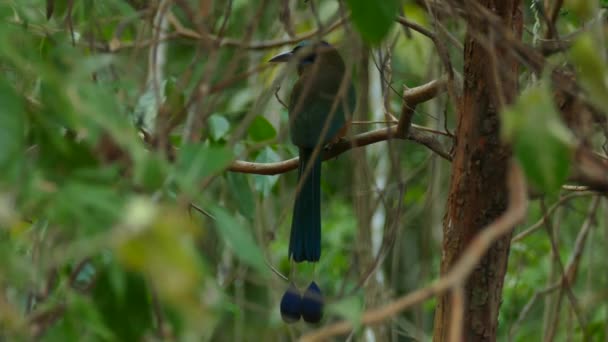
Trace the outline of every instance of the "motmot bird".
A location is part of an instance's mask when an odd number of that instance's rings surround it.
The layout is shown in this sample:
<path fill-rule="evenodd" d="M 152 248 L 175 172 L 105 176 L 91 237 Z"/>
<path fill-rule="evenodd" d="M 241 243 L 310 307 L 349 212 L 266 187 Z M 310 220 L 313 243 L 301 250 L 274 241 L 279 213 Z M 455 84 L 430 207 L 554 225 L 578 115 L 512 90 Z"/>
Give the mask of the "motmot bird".
<path fill-rule="evenodd" d="M 301 42 L 292 50 L 273 57 L 269 62 L 292 62 L 296 64 L 299 77 L 292 89 L 288 106 L 290 135 L 292 143 L 299 148 L 299 160 L 298 179 L 299 189 L 296 193 L 291 230 L 288 256 L 296 262 L 318 262 L 321 254 L 321 207 L 320 202 L 321 168 L 323 147 L 343 136 L 346 132 L 347 123 L 346 116 L 353 112 L 356 100 L 355 90 L 350 80 L 345 80 L 346 70 L 345 63 L 337 50 L 325 41 L 315 42 L 306 40 Z"/>

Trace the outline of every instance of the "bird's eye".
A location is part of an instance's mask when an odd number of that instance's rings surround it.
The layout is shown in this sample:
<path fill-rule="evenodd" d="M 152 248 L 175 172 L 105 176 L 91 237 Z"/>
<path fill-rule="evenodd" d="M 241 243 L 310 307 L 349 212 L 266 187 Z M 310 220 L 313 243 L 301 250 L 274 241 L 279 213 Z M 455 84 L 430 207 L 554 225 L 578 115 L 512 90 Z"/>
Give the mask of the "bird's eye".
<path fill-rule="evenodd" d="M 316 55 L 314 54 L 311 54 L 304 56 L 300 61 L 301 64 L 310 64 L 314 63 Z"/>
<path fill-rule="evenodd" d="M 297 56 L 299 65 L 304 65 L 313 64 L 316 60 L 316 58 L 319 52 L 326 50 L 332 46 L 325 41 L 321 41 L 317 43 L 312 43 L 305 41 L 299 44 L 292 49 L 292 54 Z"/>
<path fill-rule="evenodd" d="M 316 56 L 317 55 L 313 52 L 315 51 L 309 51 L 311 47 L 305 47 L 298 45 L 292 50 L 292 53 L 297 56 L 298 56 L 299 60 L 299 64 L 305 65 L 314 63 Z M 302 48 L 307 48 L 305 52 Z M 310 53 L 306 54 L 308 53 L 306 52 L 312 52 Z"/>

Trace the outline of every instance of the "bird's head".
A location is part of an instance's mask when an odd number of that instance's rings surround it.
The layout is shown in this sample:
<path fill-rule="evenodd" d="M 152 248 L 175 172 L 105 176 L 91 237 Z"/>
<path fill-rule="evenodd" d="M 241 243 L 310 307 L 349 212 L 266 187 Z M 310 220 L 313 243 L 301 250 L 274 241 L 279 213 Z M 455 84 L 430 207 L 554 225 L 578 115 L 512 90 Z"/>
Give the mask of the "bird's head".
<path fill-rule="evenodd" d="M 345 67 L 342 59 L 337 50 L 331 45 L 324 41 L 320 41 L 316 42 L 308 40 L 304 40 L 299 43 L 290 51 L 284 52 L 275 56 L 268 61 L 271 62 L 292 62 L 297 63 L 298 74 L 302 75 L 305 71 L 310 69 L 313 64 L 318 63 L 320 68 L 334 68 L 339 71 L 344 72 Z"/>

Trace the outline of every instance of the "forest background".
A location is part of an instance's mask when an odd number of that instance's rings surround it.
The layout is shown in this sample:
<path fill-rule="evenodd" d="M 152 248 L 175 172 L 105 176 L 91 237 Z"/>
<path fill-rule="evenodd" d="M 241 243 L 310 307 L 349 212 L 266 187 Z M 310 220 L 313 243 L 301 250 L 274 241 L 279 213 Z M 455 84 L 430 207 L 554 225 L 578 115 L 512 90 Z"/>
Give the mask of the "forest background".
<path fill-rule="evenodd" d="M 608 85 L 606 0 L 448 0 L 221 0 L 17 0 L 0 0 L 0 339 L 58 341 L 93 340 L 240 340 L 348 339 L 376 341 L 496 341 L 602 341 L 608 339 L 608 203 L 603 196 L 608 188 Z M 274 54 L 288 50 L 303 39 L 324 39 L 339 48 L 358 92 L 358 105 L 348 137 L 326 150 L 322 187 L 323 219 L 322 260 L 317 264 L 300 266 L 295 274 L 287 257 L 288 234 L 296 181 L 297 149 L 288 142 L 286 103 L 296 70 L 266 63 Z M 309 278 L 317 280 L 326 297 L 326 314 L 320 325 L 284 324 L 277 309 L 290 275 L 301 289 Z"/>

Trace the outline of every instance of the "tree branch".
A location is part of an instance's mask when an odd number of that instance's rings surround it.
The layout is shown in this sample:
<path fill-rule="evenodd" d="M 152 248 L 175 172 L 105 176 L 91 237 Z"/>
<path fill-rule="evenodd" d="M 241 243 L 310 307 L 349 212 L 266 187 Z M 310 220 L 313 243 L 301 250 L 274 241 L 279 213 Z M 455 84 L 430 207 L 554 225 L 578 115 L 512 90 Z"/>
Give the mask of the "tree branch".
<path fill-rule="evenodd" d="M 434 33 L 420 25 L 416 23 L 409 20 L 402 16 L 396 17 L 396 21 L 405 27 L 409 28 L 429 38 L 434 41 L 436 40 L 436 37 Z"/>
<path fill-rule="evenodd" d="M 406 88 L 403 94 L 403 104 L 397 128 L 397 134 L 401 136 L 407 136 L 415 110 L 417 104 L 425 102 L 433 98 L 445 89 L 446 77 L 441 77 L 440 79 L 434 80 L 423 85 L 412 89 Z"/>
<path fill-rule="evenodd" d="M 411 127 L 411 121 L 416 105 L 428 101 L 444 90 L 446 82 L 444 78 L 441 78 L 417 87 L 404 90 L 402 113 L 397 125 L 368 132 L 362 133 L 352 137 L 350 141 L 344 140 L 332 145 L 323 152 L 323 160 L 327 160 L 356 147 L 360 147 L 383 141 L 394 139 L 402 139 L 414 141 L 427 147 L 446 160 L 451 161 L 452 157 L 444 148 L 440 142 L 433 136 L 423 132 L 421 128 Z M 270 163 L 257 163 L 238 160 L 234 161 L 228 170 L 234 172 L 247 173 L 265 175 L 274 175 L 284 173 L 297 168 L 299 158 L 293 158 L 285 161 Z"/>
<path fill-rule="evenodd" d="M 394 139 L 402 139 L 414 141 L 427 147 L 443 158 L 449 161 L 452 159 L 450 155 L 436 138 L 428 134 L 424 133 L 419 129 L 412 127 L 407 137 L 400 137 L 397 133 L 397 124 L 391 127 L 376 130 L 356 135 L 350 140 L 342 140 L 323 151 L 323 160 L 331 159 L 353 148 L 360 147 L 383 141 Z M 297 157 L 285 161 L 270 163 L 257 163 L 238 160 L 234 161 L 228 170 L 234 172 L 267 175 L 272 175 L 281 174 L 297 168 L 299 160 Z"/>

